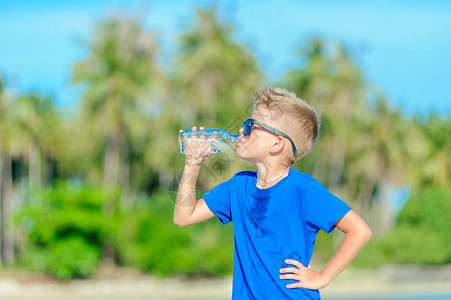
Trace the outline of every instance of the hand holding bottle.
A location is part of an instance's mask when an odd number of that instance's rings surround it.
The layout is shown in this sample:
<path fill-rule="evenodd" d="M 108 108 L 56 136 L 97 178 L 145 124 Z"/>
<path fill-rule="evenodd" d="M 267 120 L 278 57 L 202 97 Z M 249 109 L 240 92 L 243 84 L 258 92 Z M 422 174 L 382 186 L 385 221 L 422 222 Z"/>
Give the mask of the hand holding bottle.
<path fill-rule="evenodd" d="M 202 165 L 210 153 L 214 152 L 212 148 L 212 144 L 216 138 L 216 132 L 210 133 L 209 136 L 206 136 L 204 127 L 200 127 L 199 131 L 195 126 L 189 131 L 185 131 L 180 130 L 179 142 L 181 151 L 185 156 L 185 165 L 198 166 Z"/>
<path fill-rule="evenodd" d="M 235 135 L 230 133 L 223 129 L 215 128 L 206 129 L 202 127 L 198 130 L 194 126 L 193 129 L 185 131 L 180 131 L 179 136 L 179 148 L 181 153 L 187 155 L 197 155 L 214 153 L 218 153 L 227 149 L 231 146 L 236 144 L 239 139 L 239 135 Z"/>

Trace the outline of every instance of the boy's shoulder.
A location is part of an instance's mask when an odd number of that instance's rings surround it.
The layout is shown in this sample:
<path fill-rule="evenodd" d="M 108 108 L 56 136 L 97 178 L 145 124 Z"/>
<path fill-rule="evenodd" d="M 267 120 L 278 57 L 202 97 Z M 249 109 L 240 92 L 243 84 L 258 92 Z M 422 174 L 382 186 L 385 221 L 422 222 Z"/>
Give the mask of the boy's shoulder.
<path fill-rule="evenodd" d="M 307 181 L 316 181 L 316 179 L 310 175 L 297 170 L 298 169 L 290 169 L 290 175 L 297 178 L 297 179 L 301 179 Z"/>
<path fill-rule="evenodd" d="M 295 169 L 290 169 L 290 171 L 289 175 L 291 178 L 291 183 L 296 186 L 300 188 L 308 188 L 312 186 L 312 185 L 316 185 L 318 182 L 315 178 L 310 175 L 306 173 L 301 172 Z"/>

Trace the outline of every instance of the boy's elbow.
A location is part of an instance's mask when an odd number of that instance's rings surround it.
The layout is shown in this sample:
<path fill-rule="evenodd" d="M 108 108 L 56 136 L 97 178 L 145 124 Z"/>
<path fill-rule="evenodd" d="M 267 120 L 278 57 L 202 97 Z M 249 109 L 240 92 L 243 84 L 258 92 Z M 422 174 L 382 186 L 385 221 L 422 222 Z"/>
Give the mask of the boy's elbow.
<path fill-rule="evenodd" d="M 351 230 L 348 233 L 358 240 L 362 243 L 364 244 L 368 243 L 372 236 L 372 232 L 368 225 L 365 223 L 361 223 L 360 225 L 355 227 Z"/>
<path fill-rule="evenodd" d="M 189 223 L 182 219 L 178 218 L 175 215 L 173 219 L 175 225 L 179 226 L 180 227 L 185 227 L 190 225 Z"/>
<path fill-rule="evenodd" d="M 370 241 L 368 240 L 370 240 L 372 236 L 372 232 L 370 228 L 368 227 L 370 226 L 365 226 L 362 230 L 361 228 L 360 234 L 362 238 L 365 242 L 366 243 Z"/>
<path fill-rule="evenodd" d="M 174 216 L 173 220 L 174 224 L 180 227 L 184 227 L 183 222 Z"/>
<path fill-rule="evenodd" d="M 370 240 L 372 236 L 372 232 L 370 228 L 368 226 L 368 242 Z"/>

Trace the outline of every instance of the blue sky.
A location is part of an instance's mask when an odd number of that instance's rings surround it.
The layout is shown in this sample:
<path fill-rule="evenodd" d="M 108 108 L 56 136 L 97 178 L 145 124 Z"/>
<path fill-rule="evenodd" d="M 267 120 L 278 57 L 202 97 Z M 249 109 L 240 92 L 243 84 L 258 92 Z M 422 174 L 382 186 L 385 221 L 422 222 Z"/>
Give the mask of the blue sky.
<path fill-rule="evenodd" d="M 312 34 L 319 35 L 325 38 L 346 43 L 355 51 L 357 60 L 364 70 L 367 79 L 384 90 L 393 105 L 400 108 L 408 114 L 424 114 L 435 112 L 445 115 L 451 114 L 451 1 L 421 1 L 417 0 L 379 1 L 306 1 L 284 0 L 236 1 L 224 0 L 219 1 L 222 15 L 237 25 L 236 37 L 241 42 L 252 47 L 267 74 L 274 80 L 278 80 L 285 70 L 295 65 L 296 59 L 293 53 L 296 47 Z M 148 8 L 147 26 L 158 33 L 163 49 L 162 53 L 167 57 L 173 52 L 177 33 L 183 29 L 183 25 L 193 14 L 193 7 L 213 1 L 134 1 L 114 0 L 80 1 L 18 0 L 12 1 L 0 0 L 0 71 L 17 92 L 36 91 L 52 95 L 59 106 L 70 107 L 76 104 L 77 93 L 75 88 L 69 85 L 71 66 L 85 54 L 80 42 L 89 38 L 93 23 L 100 18 L 105 18 L 111 9 L 135 9 L 144 2 Z"/>

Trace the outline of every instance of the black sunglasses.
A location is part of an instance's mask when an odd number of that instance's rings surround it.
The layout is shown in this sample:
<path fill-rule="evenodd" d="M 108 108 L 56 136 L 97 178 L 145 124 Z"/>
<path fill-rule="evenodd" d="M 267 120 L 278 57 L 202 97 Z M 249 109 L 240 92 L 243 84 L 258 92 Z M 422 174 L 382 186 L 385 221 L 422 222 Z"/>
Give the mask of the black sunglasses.
<path fill-rule="evenodd" d="M 242 125 L 243 129 L 243 135 L 245 136 L 249 136 L 253 128 L 254 123 L 255 124 L 272 133 L 278 136 L 282 136 L 288 139 L 292 145 L 293 151 L 296 155 L 298 153 L 293 141 L 290 137 L 281 131 L 263 123 L 257 121 L 249 118 L 249 119 L 245 120 Z"/>

